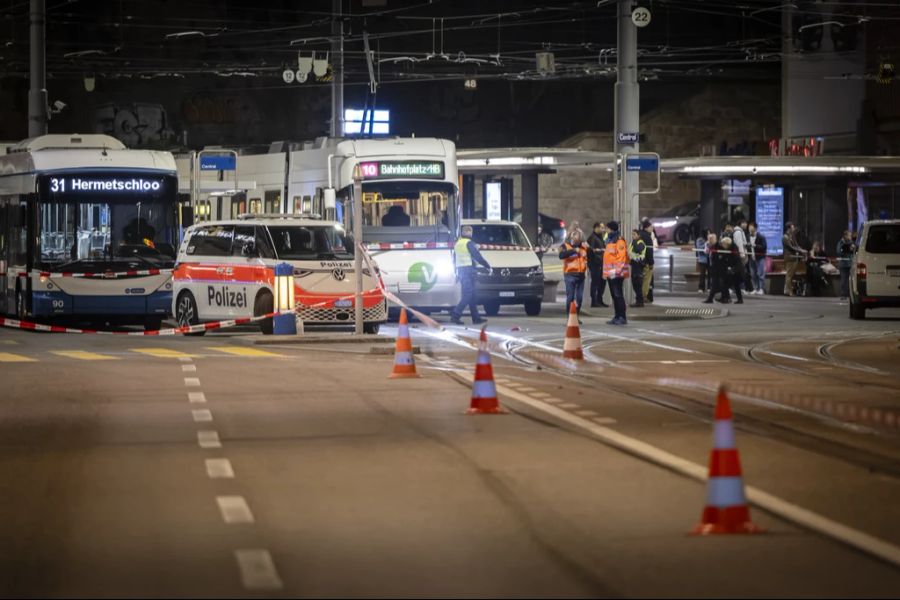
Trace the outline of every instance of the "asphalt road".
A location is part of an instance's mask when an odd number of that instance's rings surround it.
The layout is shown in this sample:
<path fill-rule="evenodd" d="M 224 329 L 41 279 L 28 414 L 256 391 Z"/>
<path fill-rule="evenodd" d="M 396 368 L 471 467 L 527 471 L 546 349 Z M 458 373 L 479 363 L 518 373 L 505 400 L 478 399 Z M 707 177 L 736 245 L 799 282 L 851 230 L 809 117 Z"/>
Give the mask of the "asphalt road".
<path fill-rule="evenodd" d="M 581 331 L 588 360 L 579 365 L 560 358 L 566 320 L 561 305 L 549 306 L 540 318 L 509 308 L 489 322 L 488 332 L 501 403 L 512 412 L 502 416 L 466 416 L 477 329 L 451 326 L 440 332 L 417 323 L 412 330 L 421 379 L 389 380 L 392 356 L 370 351 L 384 344 L 252 344 L 257 336 L 245 330 L 193 338 L 117 337 L 0 331 L 0 441 L 0 595 L 7 597 L 185 597 L 408 596 L 624 597 L 743 596 L 897 597 L 900 569 L 883 557 L 900 547 L 900 311 L 872 312 L 865 322 L 850 321 L 837 299 L 753 298 L 718 318 L 682 318 L 699 305 L 699 296 L 659 297 L 656 305 L 624 327 L 609 327 L 601 310 L 585 318 Z M 782 501 L 775 509 L 751 505 L 752 520 L 769 531 L 762 535 L 705 537 L 686 535 L 698 521 L 707 497 L 703 482 L 660 464 L 669 456 L 704 470 L 711 445 L 712 407 L 719 383 L 730 386 L 745 483 Z M 806 510 L 863 538 L 881 541 L 882 558 L 873 556 L 871 546 L 841 542 L 833 529 L 802 526 L 782 508 Z M 641 452 L 622 452 L 617 443 L 640 443 Z"/>

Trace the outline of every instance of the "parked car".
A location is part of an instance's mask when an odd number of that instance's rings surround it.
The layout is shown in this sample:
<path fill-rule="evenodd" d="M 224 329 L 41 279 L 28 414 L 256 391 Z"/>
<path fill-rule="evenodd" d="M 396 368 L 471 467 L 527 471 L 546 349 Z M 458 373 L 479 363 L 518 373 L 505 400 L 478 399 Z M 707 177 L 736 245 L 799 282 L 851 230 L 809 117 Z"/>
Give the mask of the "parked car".
<path fill-rule="evenodd" d="M 864 223 L 858 242 L 858 249 L 854 257 L 850 283 L 850 318 L 855 319 L 864 319 L 866 309 L 885 307 L 900 307 L 900 220 L 878 220 Z"/>
<path fill-rule="evenodd" d="M 660 216 L 651 219 L 657 239 L 661 243 L 667 242 L 679 245 L 690 244 L 699 234 L 699 220 L 700 204 L 695 202 L 689 202 L 675 207 Z"/>
<path fill-rule="evenodd" d="M 564 243 L 566 235 L 566 226 L 565 221 L 539 212 L 538 235 L 537 245 L 543 248 L 557 247 Z M 521 209 L 514 209 L 513 221 L 521 225 L 522 221 Z"/>

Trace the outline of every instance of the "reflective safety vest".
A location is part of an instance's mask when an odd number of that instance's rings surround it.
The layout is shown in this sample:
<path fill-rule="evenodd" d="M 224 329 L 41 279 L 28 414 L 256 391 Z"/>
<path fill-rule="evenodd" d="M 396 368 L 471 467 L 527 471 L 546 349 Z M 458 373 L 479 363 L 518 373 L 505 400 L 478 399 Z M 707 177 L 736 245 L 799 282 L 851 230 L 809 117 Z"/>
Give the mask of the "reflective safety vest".
<path fill-rule="evenodd" d="M 471 240 L 469 238 L 461 237 L 457 241 L 454 247 L 455 263 L 456 268 L 469 267 L 473 265 L 472 257 L 468 248 L 468 244 Z"/>
<path fill-rule="evenodd" d="M 614 242 L 608 242 L 605 249 L 603 267 L 603 276 L 605 279 L 630 277 L 629 262 L 626 243 L 623 239 L 619 238 Z"/>
<path fill-rule="evenodd" d="M 633 240 L 630 245 L 629 249 L 629 253 L 631 261 L 636 262 L 642 263 L 645 261 L 647 248 L 643 241 L 639 239 L 640 240 Z M 638 252 L 636 247 L 640 247 L 640 251 Z"/>
<path fill-rule="evenodd" d="M 564 245 L 565 250 L 577 250 L 577 255 L 563 259 L 563 269 L 564 273 L 585 273 L 587 266 L 587 250 L 582 246 L 577 248 L 566 242 Z"/>

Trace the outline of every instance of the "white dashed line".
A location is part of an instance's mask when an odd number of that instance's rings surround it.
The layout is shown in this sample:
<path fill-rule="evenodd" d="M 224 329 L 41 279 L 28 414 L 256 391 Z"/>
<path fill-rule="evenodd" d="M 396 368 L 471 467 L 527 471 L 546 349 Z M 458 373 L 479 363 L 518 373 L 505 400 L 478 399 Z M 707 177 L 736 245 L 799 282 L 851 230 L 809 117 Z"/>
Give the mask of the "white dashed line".
<path fill-rule="evenodd" d="M 245 499 L 241 496 L 218 496 L 216 500 L 225 523 L 230 524 L 250 524 L 254 523 L 254 517 Z"/>
<path fill-rule="evenodd" d="M 192 417 L 195 422 L 212 422 L 213 418 L 211 411 L 207 409 L 201 409 L 197 410 L 192 410 Z"/>
<path fill-rule="evenodd" d="M 198 387 L 201 385 L 200 382 L 199 378 L 184 378 L 184 382 L 186 386 L 190 387 L 194 386 Z"/>
<path fill-rule="evenodd" d="M 592 420 L 599 424 L 605 425 L 609 425 L 619 423 L 616 419 L 608 417 L 597 417 Z"/>
<path fill-rule="evenodd" d="M 579 416 L 588 417 L 595 417 L 600 415 L 596 411 L 590 410 L 579 410 L 574 412 Z"/>
<path fill-rule="evenodd" d="M 530 394 L 533 398 L 543 399 L 547 398 L 551 396 L 551 394 L 544 392 L 535 392 Z"/>
<path fill-rule="evenodd" d="M 184 362 L 190 362 L 192 361 L 192 357 L 179 357 L 179 361 Z"/>
<path fill-rule="evenodd" d="M 565 402 L 567 403 L 562 403 L 558 405 L 560 408 L 569 409 L 579 408 L 580 406 L 579 404 L 575 403 Z"/>
<path fill-rule="evenodd" d="M 202 392 L 188 392 L 188 396 L 189 402 L 194 403 L 205 403 L 206 401 L 205 394 Z"/>
<path fill-rule="evenodd" d="M 234 478 L 234 472 L 229 459 L 206 459 L 205 463 L 208 476 L 213 479 L 220 478 L 229 479 Z"/>
<path fill-rule="evenodd" d="M 273 590 L 282 589 L 283 584 L 278 574 L 271 556 L 267 550 L 261 549 L 241 549 L 234 552 L 239 567 L 242 583 L 245 588 L 251 590 Z"/>
<path fill-rule="evenodd" d="M 202 430 L 197 432 L 198 445 L 202 448 L 207 449 L 213 449 L 222 447 L 218 432 L 214 430 Z"/>
<path fill-rule="evenodd" d="M 544 402 L 555 404 L 562 403 L 563 401 L 564 400 L 554 397 L 548 397 L 543 399 Z"/>
<path fill-rule="evenodd" d="M 182 371 L 185 372 L 195 372 L 198 370 L 197 369 L 196 365 L 192 364 L 185 364 L 183 365 L 182 366 Z"/>

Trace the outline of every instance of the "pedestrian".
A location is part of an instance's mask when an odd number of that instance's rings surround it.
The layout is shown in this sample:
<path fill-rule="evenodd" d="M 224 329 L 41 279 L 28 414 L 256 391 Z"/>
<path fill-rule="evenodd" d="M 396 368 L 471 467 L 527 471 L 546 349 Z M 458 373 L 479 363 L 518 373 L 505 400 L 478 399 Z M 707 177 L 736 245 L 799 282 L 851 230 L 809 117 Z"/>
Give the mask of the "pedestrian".
<path fill-rule="evenodd" d="M 480 318 L 477 307 L 475 293 L 476 271 L 475 263 L 482 265 L 492 273 L 489 263 L 485 260 L 472 240 L 473 228 L 468 225 L 461 227 L 461 236 L 457 241 L 454 247 L 454 258 L 457 279 L 461 286 L 461 298 L 459 303 L 451 312 L 451 322 L 462 326 L 461 313 L 467 305 L 469 306 L 473 325 L 487 322 Z"/>
<path fill-rule="evenodd" d="M 829 285 L 829 281 L 824 273 L 823 264 L 829 261 L 824 253 L 819 242 L 815 240 L 807 256 L 806 262 L 807 272 L 807 296 L 821 296 L 825 288 Z"/>
<path fill-rule="evenodd" d="M 581 311 L 588 259 L 590 248 L 583 238 L 583 234 L 579 228 L 572 228 L 569 237 L 560 248 L 559 257 L 563 262 L 563 270 L 566 289 L 566 309 L 570 308 L 572 301 L 576 302 L 577 309 L 580 316 Z"/>
<path fill-rule="evenodd" d="M 646 303 L 653 303 L 653 295 L 651 286 L 653 282 L 654 260 L 654 250 L 659 242 L 655 242 L 655 235 L 653 232 L 653 226 L 649 219 L 645 219 L 641 225 L 641 238 L 645 245 L 646 249 L 646 255 L 644 261 L 642 289 L 642 294 Z"/>
<path fill-rule="evenodd" d="M 849 296 L 849 285 L 853 256 L 857 249 L 850 230 L 845 230 L 837 246 L 838 267 L 840 274 L 840 292 L 841 300 L 846 300 Z"/>
<path fill-rule="evenodd" d="M 749 241 L 750 255 L 749 259 L 751 282 L 754 289 L 750 293 L 758 295 L 765 295 L 765 289 L 766 262 L 767 252 L 767 241 L 764 235 L 758 231 L 757 224 L 754 222 L 749 224 Z"/>
<path fill-rule="evenodd" d="M 723 290 L 723 295 L 722 302 L 726 303 L 730 301 L 730 291 L 734 290 L 736 298 L 735 304 L 743 304 L 742 291 L 743 284 L 741 259 L 739 250 L 731 238 L 726 237 L 721 240 L 721 247 L 720 251 L 722 260 L 720 264 L 720 270 L 723 280 L 722 286 Z"/>
<path fill-rule="evenodd" d="M 606 241 L 606 225 L 597 221 L 593 226 L 593 230 L 587 241 L 591 251 L 588 257 L 588 263 L 591 279 L 590 291 L 591 307 L 607 307 L 608 305 L 603 301 L 603 297 L 606 287 L 606 280 L 602 277 L 603 257 Z"/>
<path fill-rule="evenodd" d="M 629 269 L 627 247 L 619 232 L 619 223 L 611 220 L 607 225 L 607 244 L 604 252 L 603 275 L 607 280 L 614 308 L 614 318 L 606 323 L 612 325 L 627 325 L 626 312 L 626 306 L 624 298 L 623 283 L 624 279 L 629 276 Z"/>
<path fill-rule="evenodd" d="M 708 286 L 708 276 L 709 256 L 707 250 L 707 241 L 709 233 L 707 229 L 703 229 L 699 237 L 695 241 L 695 250 L 697 270 L 699 274 L 698 293 L 706 293 Z"/>
<path fill-rule="evenodd" d="M 740 270 L 739 277 L 740 285 L 748 291 L 752 291 L 749 273 L 748 233 L 748 221 L 742 217 L 735 224 L 732 240 L 734 245 L 737 249 L 740 257 Z"/>
<path fill-rule="evenodd" d="M 703 302 L 708 304 L 713 303 L 716 295 L 721 293 L 724 298 L 727 294 L 727 290 L 723 291 L 722 284 L 721 269 L 722 259 L 719 251 L 720 247 L 716 233 L 709 233 L 707 241 L 708 266 L 709 286 L 709 292 L 707 298 Z"/>
<path fill-rule="evenodd" d="M 783 236 L 784 265 L 785 269 L 784 296 L 794 296 L 793 283 L 793 278 L 801 260 L 806 252 L 798 243 L 796 237 L 796 226 L 791 222 L 787 222 L 785 228 L 785 232 Z"/>
<path fill-rule="evenodd" d="M 628 252 L 630 261 L 632 287 L 635 292 L 635 302 L 629 306 L 633 308 L 640 308 L 644 307 L 644 299 L 642 291 L 643 277 L 643 270 L 646 253 L 646 246 L 641 237 L 641 231 L 635 228 L 632 232 L 632 240 L 630 244 Z"/>

